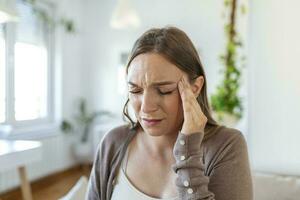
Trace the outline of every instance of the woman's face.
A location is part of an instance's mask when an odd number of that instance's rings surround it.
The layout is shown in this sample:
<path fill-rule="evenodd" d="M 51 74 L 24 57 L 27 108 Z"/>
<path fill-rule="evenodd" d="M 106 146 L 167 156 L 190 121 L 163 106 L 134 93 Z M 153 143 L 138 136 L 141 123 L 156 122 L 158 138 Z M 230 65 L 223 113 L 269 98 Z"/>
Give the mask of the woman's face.
<path fill-rule="evenodd" d="M 177 85 L 182 76 L 187 76 L 186 74 L 173 64 L 160 55 L 155 53 L 139 54 L 131 63 L 129 67 L 127 79 L 128 83 L 129 101 L 135 113 L 137 119 L 145 132 L 153 136 L 157 136 L 176 133 L 180 130 L 183 120 L 183 112 L 181 100 Z"/>

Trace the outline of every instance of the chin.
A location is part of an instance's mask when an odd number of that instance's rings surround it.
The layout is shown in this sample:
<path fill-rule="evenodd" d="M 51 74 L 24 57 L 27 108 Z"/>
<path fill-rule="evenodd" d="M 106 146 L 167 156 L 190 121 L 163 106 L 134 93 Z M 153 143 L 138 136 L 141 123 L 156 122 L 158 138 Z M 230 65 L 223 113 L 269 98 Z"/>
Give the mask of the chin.
<path fill-rule="evenodd" d="M 155 130 L 148 129 L 144 129 L 144 132 L 149 135 L 152 136 L 157 137 L 155 136 L 160 136 L 164 135 L 164 132 L 163 131 Z"/>
<path fill-rule="evenodd" d="M 144 132 L 151 136 L 160 136 L 167 135 L 171 133 L 171 134 L 175 132 L 177 132 L 176 131 L 169 128 L 170 127 L 172 123 L 170 123 L 166 120 L 165 119 L 160 122 L 156 124 L 150 124 L 146 122 L 139 120 L 140 127 L 142 128 Z"/>
<path fill-rule="evenodd" d="M 164 132 L 159 128 L 152 128 L 151 126 L 151 128 L 143 126 L 141 126 L 141 127 L 144 132 L 145 133 L 152 136 L 158 136 L 163 135 L 162 133 Z"/>
<path fill-rule="evenodd" d="M 167 132 L 162 129 L 164 128 L 159 127 L 148 127 L 140 124 L 143 131 L 145 133 L 152 136 L 160 136 L 165 134 Z"/>
<path fill-rule="evenodd" d="M 166 135 L 171 132 L 170 131 L 170 130 L 165 128 L 159 127 L 148 127 L 142 126 L 142 128 L 144 132 L 145 133 L 151 136 L 156 137 Z"/>

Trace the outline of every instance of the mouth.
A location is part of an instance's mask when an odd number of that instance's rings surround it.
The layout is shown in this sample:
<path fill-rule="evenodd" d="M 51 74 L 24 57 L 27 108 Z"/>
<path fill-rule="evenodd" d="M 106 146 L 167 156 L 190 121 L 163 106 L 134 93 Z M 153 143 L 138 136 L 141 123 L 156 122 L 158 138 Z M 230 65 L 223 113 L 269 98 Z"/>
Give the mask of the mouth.
<path fill-rule="evenodd" d="M 163 119 L 152 119 L 142 118 L 143 125 L 144 124 L 147 126 L 154 126 L 159 124 Z"/>

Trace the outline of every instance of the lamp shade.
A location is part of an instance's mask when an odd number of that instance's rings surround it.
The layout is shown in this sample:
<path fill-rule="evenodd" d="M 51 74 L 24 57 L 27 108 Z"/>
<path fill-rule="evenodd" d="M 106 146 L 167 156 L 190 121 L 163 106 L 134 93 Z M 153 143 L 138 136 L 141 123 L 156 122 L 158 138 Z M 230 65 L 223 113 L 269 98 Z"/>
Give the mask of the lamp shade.
<path fill-rule="evenodd" d="M 112 14 L 112 16 L 110 21 L 110 25 L 111 27 L 116 29 L 133 28 L 137 28 L 140 24 L 140 20 L 137 13 L 133 8 L 131 5 L 129 0 L 119 0 Z"/>

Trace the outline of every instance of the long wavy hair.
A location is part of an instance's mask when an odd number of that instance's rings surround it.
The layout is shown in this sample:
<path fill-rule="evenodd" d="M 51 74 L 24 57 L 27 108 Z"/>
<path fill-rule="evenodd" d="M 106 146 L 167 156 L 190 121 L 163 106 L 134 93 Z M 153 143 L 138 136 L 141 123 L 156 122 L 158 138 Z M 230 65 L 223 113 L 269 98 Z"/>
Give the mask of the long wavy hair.
<path fill-rule="evenodd" d="M 211 114 L 211 110 L 208 101 L 207 95 L 206 76 L 197 51 L 192 42 L 186 34 L 186 33 L 179 29 L 175 27 L 166 27 L 162 28 L 153 28 L 147 31 L 138 38 L 135 43 L 129 56 L 128 61 L 126 67 L 126 74 L 128 73 L 128 69 L 130 65 L 134 58 L 141 54 L 150 53 L 156 53 L 162 56 L 183 71 L 187 73 L 190 83 L 192 83 L 198 76 L 203 76 L 204 82 L 200 93 L 197 100 L 203 112 L 207 118 L 206 131 L 208 126 L 218 126 L 218 124 L 213 118 Z M 123 117 L 129 120 L 132 128 L 139 126 L 139 122 L 134 122 L 129 114 L 128 109 L 129 97 L 124 105 L 123 112 Z"/>

